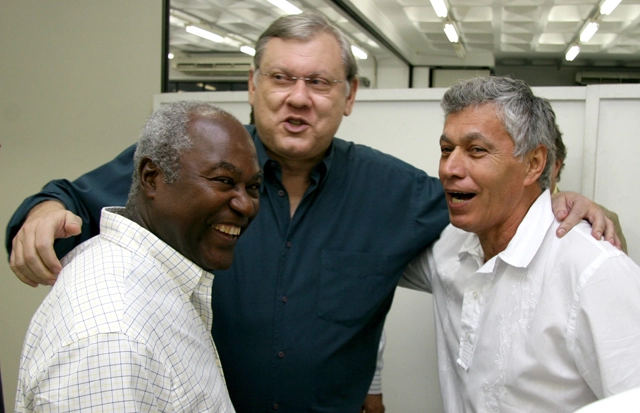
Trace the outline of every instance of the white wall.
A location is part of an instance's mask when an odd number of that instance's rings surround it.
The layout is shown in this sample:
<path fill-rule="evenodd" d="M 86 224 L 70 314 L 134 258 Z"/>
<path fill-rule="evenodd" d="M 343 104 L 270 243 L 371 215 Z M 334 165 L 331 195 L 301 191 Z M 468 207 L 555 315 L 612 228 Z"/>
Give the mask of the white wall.
<path fill-rule="evenodd" d="M 0 220 L 3 230 L 11 214 L 25 197 L 39 190 L 43 184 L 54 178 L 73 178 L 107 161 L 136 140 L 146 117 L 152 112 L 152 96 L 161 89 L 161 1 L 97 0 L 0 0 L 0 155 Z M 43 287 L 32 289 L 19 282 L 9 268 L 6 252 L 3 247 L 0 256 L 0 361 L 7 412 L 13 412 L 18 365 L 22 342 L 30 319 L 49 288 Z"/>

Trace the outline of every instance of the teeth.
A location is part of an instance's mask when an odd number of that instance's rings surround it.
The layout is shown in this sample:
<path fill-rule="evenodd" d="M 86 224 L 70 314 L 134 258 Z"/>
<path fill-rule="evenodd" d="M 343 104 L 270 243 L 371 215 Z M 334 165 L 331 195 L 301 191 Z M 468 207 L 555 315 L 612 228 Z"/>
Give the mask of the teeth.
<path fill-rule="evenodd" d="M 454 204 L 459 204 L 464 202 L 474 197 L 476 195 L 469 193 L 450 193 L 451 195 L 451 202 Z"/>
<path fill-rule="evenodd" d="M 302 121 L 298 120 L 289 120 L 289 123 L 293 125 L 301 125 L 303 124 Z"/>
<path fill-rule="evenodd" d="M 239 227 L 230 225 L 225 225 L 219 224 L 214 226 L 214 229 L 227 234 L 236 236 L 240 234 L 241 230 Z"/>

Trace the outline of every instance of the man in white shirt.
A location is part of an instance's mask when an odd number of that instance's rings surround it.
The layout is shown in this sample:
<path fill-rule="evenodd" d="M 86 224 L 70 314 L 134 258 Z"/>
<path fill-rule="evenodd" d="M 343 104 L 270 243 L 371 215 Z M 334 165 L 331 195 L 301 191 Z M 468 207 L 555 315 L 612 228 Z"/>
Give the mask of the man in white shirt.
<path fill-rule="evenodd" d="M 261 175 L 254 144 L 244 127 L 231 115 L 210 104 L 201 102 L 178 102 L 157 110 L 146 123 L 134 158 L 134 177 L 126 207 L 102 209 L 100 235 L 82 244 L 64 258 L 64 267 L 57 282 L 32 319 L 23 348 L 16 402 L 16 412 L 78 411 L 87 412 L 147 411 L 160 412 L 233 412 L 211 334 L 212 315 L 211 304 L 212 270 L 226 269 L 231 265 L 236 241 L 258 212 Z"/>
<path fill-rule="evenodd" d="M 445 190 L 451 222 L 434 245 L 417 258 L 406 270 L 402 285 L 433 292 L 441 392 L 446 412 L 571 412 L 593 401 L 640 385 L 640 268 L 625 254 L 608 243 L 594 239 L 587 224 L 579 225 L 560 240 L 555 234 L 558 224 L 549 206 L 550 173 L 554 162 L 555 115 L 548 101 L 535 96 L 523 81 L 491 76 L 463 82 L 447 91 L 442 101 L 445 117 L 444 129 L 440 139 L 441 153 L 439 176 Z"/>

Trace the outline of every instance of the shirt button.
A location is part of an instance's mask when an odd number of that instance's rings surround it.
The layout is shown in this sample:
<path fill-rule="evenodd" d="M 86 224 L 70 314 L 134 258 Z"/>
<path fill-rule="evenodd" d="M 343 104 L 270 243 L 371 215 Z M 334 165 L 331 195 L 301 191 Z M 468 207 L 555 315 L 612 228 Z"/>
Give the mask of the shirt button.
<path fill-rule="evenodd" d="M 284 353 L 283 351 L 280 351 L 278 354 L 279 357 L 282 358 L 283 358 L 285 354 Z"/>
<path fill-rule="evenodd" d="M 282 302 L 286 303 L 288 301 L 288 297 L 287 296 L 283 296 L 282 298 Z"/>
<path fill-rule="evenodd" d="M 279 190 L 278 193 L 279 196 L 281 197 L 285 195 L 285 194 L 284 190 Z"/>
<path fill-rule="evenodd" d="M 287 242 L 286 245 L 287 248 L 289 248 L 293 245 L 292 244 L 291 242 Z"/>

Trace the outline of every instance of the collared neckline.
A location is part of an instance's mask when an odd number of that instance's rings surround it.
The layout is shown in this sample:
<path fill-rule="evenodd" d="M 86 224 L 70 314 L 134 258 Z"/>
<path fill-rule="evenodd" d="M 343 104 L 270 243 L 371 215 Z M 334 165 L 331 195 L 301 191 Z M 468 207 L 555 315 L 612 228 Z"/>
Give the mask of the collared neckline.
<path fill-rule="evenodd" d="M 214 275 L 206 271 L 194 263 L 146 229 L 122 215 L 125 209 L 121 207 L 107 207 L 102 209 L 100 227 L 100 236 L 134 253 L 147 255 L 160 263 L 167 274 L 174 279 L 184 293 L 191 297 L 198 285 L 204 277 L 211 283 Z"/>
<path fill-rule="evenodd" d="M 514 267 L 525 268 L 528 266 L 542 244 L 548 228 L 555 220 L 551 206 L 550 190 L 546 189 L 536 200 L 529 209 L 523 220 L 519 225 L 514 236 L 504 250 L 482 265 L 484 254 L 477 235 L 470 233 L 468 237 L 462 245 L 458 254 L 458 258 L 462 259 L 464 255 L 470 255 L 479 260 L 480 266 L 479 272 L 492 272 L 498 259 Z"/>
<path fill-rule="evenodd" d="M 247 129 L 253 138 L 257 153 L 259 164 L 266 176 L 268 170 L 269 171 L 279 166 L 279 162 L 270 158 L 263 143 L 258 135 L 257 130 L 254 125 L 246 125 Z M 335 150 L 335 140 L 333 140 L 325 156 L 314 168 L 311 173 L 311 178 L 316 179 L 319 183 L 327 176 L 334 158 Z M 262 189 L 264 192 L 264 185 L 262 185 Z"/>

